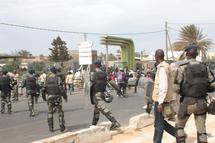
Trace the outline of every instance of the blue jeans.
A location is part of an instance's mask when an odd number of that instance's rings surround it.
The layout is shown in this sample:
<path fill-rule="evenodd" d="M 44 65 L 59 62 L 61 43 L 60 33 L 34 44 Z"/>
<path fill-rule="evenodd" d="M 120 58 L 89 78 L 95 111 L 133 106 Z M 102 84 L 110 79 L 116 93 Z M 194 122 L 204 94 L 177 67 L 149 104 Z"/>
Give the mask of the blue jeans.
<path fill-rule="evenodd" d="M 175 128 L 171 125 L 165 120 L 164 119 L 163 114 L 162 116 L 162 112 L 158 112 L 157 107 L 158 109 L 158 102 L 155 102 L 154 107 L 154 114 L 155 118 L 154 125 L 155 130 L 154 131 L 153 143 L 161 143 L 163 135 L 164 130 L 170 134 L 175 137 Z"/>

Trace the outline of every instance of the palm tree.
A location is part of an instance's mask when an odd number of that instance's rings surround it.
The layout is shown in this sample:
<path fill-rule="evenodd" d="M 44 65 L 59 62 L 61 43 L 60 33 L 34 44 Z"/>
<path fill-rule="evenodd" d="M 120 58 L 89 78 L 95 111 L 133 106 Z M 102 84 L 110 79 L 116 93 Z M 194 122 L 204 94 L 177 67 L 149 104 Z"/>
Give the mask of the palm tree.
<path fill-rule="evenodd" d="M 173 49 L 176 51 L 183 51 L 186 46 L 190 44 L 195 44 L 199 45 L 199 49 L 198 50 L 200 54 L 202 62 L 203 61 L 205 61 L 207 56 L 207 52 L 208 50 L 213 44 L 211 39 L 207 38 L 207 35 L 203 35 L 202 30 L 194 25 L 190 25 L 182 27 L 181 26 L 181 31 L 180 29 L 179 34 L 180 39 L 173 44 Z M 183 57 L 182 55 L 181 57 Z"/>

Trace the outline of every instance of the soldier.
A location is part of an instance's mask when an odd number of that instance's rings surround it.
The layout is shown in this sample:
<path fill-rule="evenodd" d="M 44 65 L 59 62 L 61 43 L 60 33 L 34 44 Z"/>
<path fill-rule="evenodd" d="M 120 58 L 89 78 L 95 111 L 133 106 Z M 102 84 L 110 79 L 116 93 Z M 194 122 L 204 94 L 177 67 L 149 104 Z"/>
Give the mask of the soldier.
<path fill-rule="evenodd" d="M 94 109 L 94 113 L 93 118 L 92 125 L 97 125 L 99 118 L 100 112 L 108 118 L 112 123 L 110 129 L 113 130 L 120 127 L 120 125 L 109 110 L 105 107 L 104 98 L 104 93 L 106 89 L 107 81 L 107 74 L 99 68 L 101 68 L 101 61 L 96 61 L 95 64 L 95 71 L 92 76 L 92 78 L 91 80 L 93 84 L 91 88 L 91 103 L 95 105 Z"/>
<path fill-rule="evenodd" d="M 185 50 L 187 59 L 185 62 L 180 65 L 176 74 L 174 82 L 180 87 L 180 93 L 181 97 L 180 102 L 177 119 L 175 126 L 176 128 L 176 142 L 179 143 L 185 143 L 186 137 L 186 135 L 184 131 L 184 128 L 191 114 L 195 114 L 194 115 L 197 131 L 197 142 L 200 143 L 207 143 L 206 125 L 205 124 L 206 120 L 207 106 L 206 98 L 207 94 L 207 88 L 209 84 L 213 79 L 213 77 L 210 72 L 207 68 L 205 64 L 196 61 L 196 57 L 198 54 L 198 45 L 196 45 L 192 44 L 192 45 L 187 46 Z"/>
<path fill-rule="evenodd" d="M 28 73 L 25 76 L 22 82 L 22 88 L 26 87 L 26 93 L 28 100 L 28 105 L 30 113 L 30 117 L 32 117 L 36 115 L 34 108 L 34 99 L 36 95 L 37 89 L 37 83 L 35 75 L 35 71 L 33 69 L 29 69 Z"/>
<path fill-rule="evenodd" d="M 0 82 L 1 98 L 1 112 L 2 114 L 5 113 L 5 104 L 7 103 L 8 112 L 10 115 L 12 110 L 11 107 L 12 109 L 11 96 L 11 91 L 12 89 L 11 84 L 11 80 L 9 76 L 7 75 L 7 71 L 3 71 L 2 76 L 0 78 Z"/>
<path fill-rule="evenodd" d="M 64 112 L 62 108 L 62 97 L 61 97 L 62 95 L 64 99 L 67 103 L 67 95 L 65 90 L 63 86 L 63 83 L 61 79 L 57 74 L 57 70 L 54 66 L 49 68 L 51 73 L 47 75 L 45 82 L 45 86 L 43 91 L 42 94 L 43 99 L 46 101 L 46 99 L 47 99 L 48 109 L 48 123 L 49 129 L 52 133 L 54 131 L 53 122 L 53 115 L 56 110 L 58 111 L 58 115 L 60 127 L 60 131 L 63 132 L 65 129 Z M 47 98 L 45 96 L 45 94 L 47 94 Z"/>

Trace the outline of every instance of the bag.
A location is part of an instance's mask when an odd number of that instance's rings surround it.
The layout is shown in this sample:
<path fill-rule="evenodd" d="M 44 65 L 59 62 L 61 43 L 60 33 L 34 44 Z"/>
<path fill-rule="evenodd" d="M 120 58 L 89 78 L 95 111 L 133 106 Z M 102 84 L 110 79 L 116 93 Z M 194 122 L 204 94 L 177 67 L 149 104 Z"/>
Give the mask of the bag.
<path fill-rule="evenodd" d="M 165 102 L 162 104 L 163 110 L 162 115 L 163 113 L 164 118 L 171 118 L 175 116 L 176 114 L 176 113 L 173 108 L 171 102 Z"/>
<path fill-rule="evenodd" d="M 207 108 L 207 112 L 210 114 L 215 115 L 215 100 L 214 99 L 210 99 L 210 102 Z"/>

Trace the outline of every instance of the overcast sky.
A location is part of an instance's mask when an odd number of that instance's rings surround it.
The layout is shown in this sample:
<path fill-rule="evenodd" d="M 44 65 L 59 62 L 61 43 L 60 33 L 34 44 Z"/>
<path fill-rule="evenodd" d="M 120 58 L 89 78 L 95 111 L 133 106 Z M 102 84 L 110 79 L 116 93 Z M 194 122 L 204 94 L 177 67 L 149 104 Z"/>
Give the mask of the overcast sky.
<path fill-rule="evenodd" d="M 155 31 L 160 30 L 164 30 L 165 21 L 172 23 L 215 23 L 215 1 L 211 0 L 0 0 L 0 23 L 8 23 L 28 26 L 46 28 L 70 31 L 85 32 L 112 33 L 134 33 Z M 77 44 L 85 39 L 83 35 L 54 32 L 40 31 L 0 25 L 0 53 L 9 53 L 23 49 L 29 51 L 34 55 L 47 55 L 51 52 L 47 49 L 51 47 L 51 43 L 53 39 L 59 36 L 66 42 L 69 49 L 77 49 Z M 165 49 L 165 32 L 145 35 L 134 35 L 120 36 L 133 39 L 137 52 L 145 50 L 148 54 L 159 48 Z M 202 28 L 204 34 L 215 41 L 215 24 L 197 24 L 198 27 Z M 105 52 L 104 46 L 99 44 L 100 42 L 100 36 L 94 35 L 87 35 L 88 40 L 93 41 L 94 45 L 94 49 Z M 173 42 L 178 39 L 178 34 L 175 30 L 170 30 L 171 41 Z M 180 29 L 181 24 L 169 24 L 169 27 L 176 29 Z M 120 47 L 111 47 L 111 51 L 116 51 Z"/>

